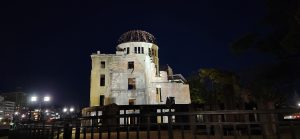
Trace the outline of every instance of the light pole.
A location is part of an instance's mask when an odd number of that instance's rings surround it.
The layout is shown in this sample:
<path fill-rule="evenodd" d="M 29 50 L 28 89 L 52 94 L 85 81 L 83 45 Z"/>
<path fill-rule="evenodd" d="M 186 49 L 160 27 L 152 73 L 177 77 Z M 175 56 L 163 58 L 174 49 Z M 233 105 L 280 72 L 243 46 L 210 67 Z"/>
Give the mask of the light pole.
<path fill-rule="evenodd" d="M 44 120 L 44 113 L 43 115 L 44 111 L 43 112 L 45 105 L 51 101 L 51 97 L 47 95 L 48 96 L 44 96 L 42 101 L 39 100 L 39 97 L 34 95 L 35 96 L 31 96 L 30 98 L 30 102 L 31 102 L 33 106 L 34 104 L 37 105 L 38 109 L 39 120 L 45 121 Z M 29 115 L 30 113 L 29 118 L 30 120 L 32 116 L 31 115 L 32 112 L 30 108 L 30 112 Z"/>
<path fill-rule="evenodd" d="M 75 112 L 75 108 L 73 107 L 71 107 L 67 108 L 69 107 L 65 107 L 63 108 L 64 118 L 69 118 L 69 115 L 71 119 L 73 112 Z"/>
<path fill-rule="evenodd" d="M 31 106 L 29 108 L 29 113 L 28 120 L 31 121 L 32 115 L 32 113 L 33 109 L 32 111 L 33 106 L 32 105 L 37 102 L 38 98 L 38 97 L 34 95 L 35 96 L 31 96 L 30 98 L 30 102 Z"/>

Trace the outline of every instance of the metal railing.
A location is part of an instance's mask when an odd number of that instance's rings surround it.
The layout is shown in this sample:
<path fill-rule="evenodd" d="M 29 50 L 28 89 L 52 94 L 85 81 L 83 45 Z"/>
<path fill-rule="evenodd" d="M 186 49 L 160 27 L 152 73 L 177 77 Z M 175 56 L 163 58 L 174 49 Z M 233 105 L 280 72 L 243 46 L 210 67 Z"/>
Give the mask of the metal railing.
<path fill-rule="evenodd" d="M 132 112 L 120 112 L 120 114 L 110 114 L 94 116 L 87 116 L 74 119 L 62 119 L 50 124 L 43 124 L 39 123 L 33 124 L 20 124 L 10 133 L 10 138 L 51 139 L 88 139 L 135 139 L 174 139 L 221 138 L 219 139 L 228 138 L 236 139 L 239 138 L 246 138 L 250 139 L 255 138 L 267 139 L 271 138 L 278 139 L 300 139 L 300 121 L 296 120 L 284 120 L 283 116 L 287 114 L 291 114 L 299 112 L 299 110 L 237 110 L 215 111 L 202 111 L 176 112 L 176 110 L 166 109 L 158 112 L 149 111 L 143 112 L 141 109 L 138 113 Z M 120 110 L 130 111 L 130 109 L 120 109 Z M 156 106 L 150 106 L 155 110 Z"/>

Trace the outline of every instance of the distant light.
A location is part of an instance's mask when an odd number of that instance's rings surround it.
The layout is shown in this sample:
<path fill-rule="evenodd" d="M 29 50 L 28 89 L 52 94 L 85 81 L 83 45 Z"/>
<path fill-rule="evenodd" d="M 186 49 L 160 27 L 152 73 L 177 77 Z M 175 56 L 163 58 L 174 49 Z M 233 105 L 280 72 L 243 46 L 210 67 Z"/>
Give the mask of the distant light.
<path fill-rule="evenodd" d="M 49 102 L 51 98 L 49 96 L 45 96 L 44 98 L 44 102 Z"/>
<path fill-rule="evenodd" d="M 0 120 L 4 119 L 2 118 L 4 117 L 0 117 Z"/>
<path fill-rule="evenodd" d="M 67 108 L 63 108 L 63 112 L 67 112 Z"/>
<path fill-rule="evenodd" d="M 36 97 L 38 96 L 32 96 L 30 100 L 32 102 L 36 102 L 38 98 Z"/>
<path fill-rule="evenodd" d="M 290 115 L 286 115 L 288 116 L 284 116 L 284 119 L 290 119 L 294 118 Z"/>
<path fill-rule="evenodd" d="M 26 116 L 27 115 L 23 114 L 22 113 L 21 118 L 25 118 Z"/>
<path fill-rule="evenodd" d="M 70 109 L 70 112 L 74 112 L 74 108 L 72 106 Z"/>
<path fill-rule="evenodd" d="M 298 104 L 299 108 L 300 106 L 300 101 Z"/>
<path fill-rule="evenodd" d="M 16 112 L 13 114 L 17 115 L 20 113 L 18 112 Z"/>
<path fill-rule="evenodd" d="M 46 113 L 50 112 L 48 111 L 50 110 L 45 110 Z"/>

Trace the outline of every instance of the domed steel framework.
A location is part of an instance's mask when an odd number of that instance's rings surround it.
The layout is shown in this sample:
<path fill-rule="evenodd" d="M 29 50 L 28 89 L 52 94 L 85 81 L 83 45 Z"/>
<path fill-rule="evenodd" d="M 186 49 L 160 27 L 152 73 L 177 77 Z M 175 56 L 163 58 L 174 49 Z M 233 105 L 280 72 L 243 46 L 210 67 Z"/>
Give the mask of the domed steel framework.
<path fill-rule="evenodd" d="M 130 31 L 129 31 L 121 35 L 118 41 L 118 44 L 129 42 L 145 42 L 152 43 L 156 44 L 155 37 L 151 34 L 145 31 L 139 30 L 132 30 Z"/>

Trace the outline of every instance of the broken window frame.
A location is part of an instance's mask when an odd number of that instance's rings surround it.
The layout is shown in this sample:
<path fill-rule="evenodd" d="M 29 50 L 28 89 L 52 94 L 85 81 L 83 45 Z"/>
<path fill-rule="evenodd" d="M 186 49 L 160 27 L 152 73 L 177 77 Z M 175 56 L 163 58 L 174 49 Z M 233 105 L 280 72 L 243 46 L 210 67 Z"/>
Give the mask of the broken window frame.
<path fill-rule="evenodd" d="M 128 69 L 134 69 L 134 61 L 128 61 Z"/>
<path fill-rule="evenodd" d="M 105 86 L 105 74 L 101 74 L 100 77 L 100 86 Z"/>
<path fill-rule="evenodd" d="M 128 90 L 136 90 L 136 78 L 128 78 Z"/>
<path fill-rule="evenodd" d="M 100 95 L 99 100 L 99 106 L 104 106 L 105 102 L 104 104 L 105 100 L 105 95 Z"/>
<path fill-rule="evenodd" d="M 135 103 L 136 99 L 129 99 L 128 101 L 128 105 L 135 105 Z"/>
<path fill-rule="evenodd" d="M 127 54 L 131 53 L 130 52 L 130 47 L 127 47 Z"/>
<path fill-rule="evenodd" d="M 105 61 L 101 61 L 100 64 L 101 64 L 101 68 L 104 69 L 105 67 Z"/>

